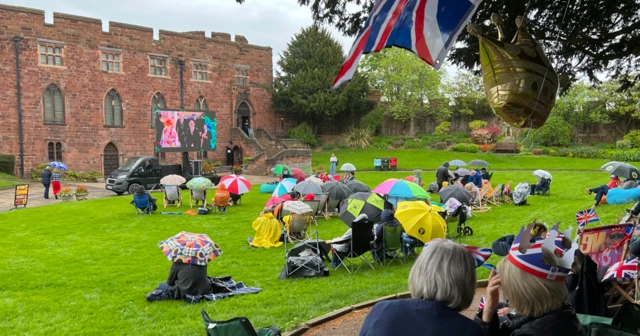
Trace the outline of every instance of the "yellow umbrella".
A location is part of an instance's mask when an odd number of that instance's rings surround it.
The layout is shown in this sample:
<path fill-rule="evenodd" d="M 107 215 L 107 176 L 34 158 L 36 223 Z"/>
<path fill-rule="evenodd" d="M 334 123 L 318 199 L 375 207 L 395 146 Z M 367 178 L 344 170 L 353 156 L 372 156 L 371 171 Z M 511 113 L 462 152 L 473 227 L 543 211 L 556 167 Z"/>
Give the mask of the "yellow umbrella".
<path fill-rule="evenodd" d="M 424 243 L 428 242 L 435 238 L 445 238 L 447 229 L 445 220 L 438 214 L 436 209 L 428 205 L 422 201 L 412 201 L 408 202 L 399 202 L 395 215 L 397 219 L 402 225 L 406 233 L 410 236 L 420 240 Z"/>

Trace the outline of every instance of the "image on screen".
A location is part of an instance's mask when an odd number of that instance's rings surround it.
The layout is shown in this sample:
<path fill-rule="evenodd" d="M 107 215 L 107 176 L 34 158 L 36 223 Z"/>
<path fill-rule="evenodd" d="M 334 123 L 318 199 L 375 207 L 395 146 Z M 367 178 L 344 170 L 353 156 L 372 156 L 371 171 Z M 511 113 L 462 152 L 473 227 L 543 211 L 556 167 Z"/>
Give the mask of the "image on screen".
<path fill-rule="evenodd" d="M 216 121 L 215 112 L 211 111 L 186 111 L 164 110 L 157 110 L 155 116 L 155 152 L 188 152 L 211 151 L 215 150 L 216 146 Z"/>

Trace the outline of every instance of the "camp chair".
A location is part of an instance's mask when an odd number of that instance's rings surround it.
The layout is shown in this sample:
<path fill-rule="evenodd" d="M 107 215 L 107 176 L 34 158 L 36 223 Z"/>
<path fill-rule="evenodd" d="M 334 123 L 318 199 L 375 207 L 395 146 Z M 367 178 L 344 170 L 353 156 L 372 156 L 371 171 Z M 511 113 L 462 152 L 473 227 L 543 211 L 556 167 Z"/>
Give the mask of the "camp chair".
<path fill-rule="evenodd" d="M 402 226 L 393 227 L 385 225 L 383 225 L 383 245 L 381 263 L 384 265 L 390 265 L 394 260 L 400 263 L 400 264 L 404 264 L 404 261 L 401 256 L 400 251 L 403 245 L 402 238 Z M 391 258 L 387 258 L 387 256 L 391 256 Z M 387 263 L 387 259 L 389 259 Z"/>
<path fill-rule="evenodd" d="M 325 192 L 324 194 L 316 195 L 316 200 L 320 201 L 319 202 L 318 213 L 317 211 L 316 216 L 320 216 L 321 215 L 325 217 L 325 219 L 327 215 L 325 211 L 326 205 L 328 198 L 328 196 Z"/>
<path fill-rule="evenodd" d="M 151 202 L 150 201 L 150 195 L 146 194 L 143 196 L 134 195 L 133 204 L 135 209 L 135 213 L 138 215 L 152 214 L 153 212 L 153 206 Z"/>
<path fill-rule="evenodd" d="M 250 321 L 245 317 L 238 317 L 223 321 L 212 321 L 206 312 L 203 308 L 201 313 L 206 329 L 207 335 L 210 336 L 280 336 L 281 332 L 278 328 L 272 327 L 268 327 L 262 328 L 256 331 Z"/>
<path fill-rule="evenodd" d="M 488 180 L 489 182 L 494 174 L 494 172 L 490 172 L 492 173 L 488 174 L 487 178 L 487 182 Z"/>
<path fill-rule="evenodd" d="M 507 193 L 509 191 L 510 193 L 511 189 L 511 185 L 512 181 L 509 181 L 504 185 L 503 190 L 501 195 L 501 199 L 503 203 L 513 203 L 512 199 L 511 198 Z"/>
<path fill-rule="evenodd" d="M 310 221 L 311 216 L 307 215 L 303 215 L 292 213 L 286 216 L 289 216 L 289 222 L 287 226 L 283 221 L 283 227 L 284 225 L 286 235 L 286 239 L 290 242 L 298 241 L 303 240 L 308 238 L 308 232 Z"/>
<path fill-rule="evenodd" d="M 373 222 L 367 221 L 358 222 L 354 221 L 352 224 L 352 237 L 350 240 L 350 251 L 345 257 L 340 257 L 338 253 L 333 254 L 341 261 L 340 265 L 344 266 L 348 273 L 352 274 L 352 273 L 356 272 L 365 264 L 375 270 L 373 266 L 368 260 L 371 253 L 371 243 L 373 240 Z M 357 259 L 355 258 L 362 260 L 358 268 L 354 269 L 354 263 L 349 259 Z M 349 266 L 345 265 L 349 262 Z"/>
<path fill-rule="evenodd" d="M 472 206 L 474 211 L 481 212 L 485 212 L 491 209 L 486 205 L 485 200 L 486 196 L 489 191 L 491 187 L 488 183 L 481 188 L 479 192 L 479 196 L 474 200 L 474 204 Z"/>
<path fill-rule="evenodd" d="M 180 190 L 178 186 L 176 185 L 164 185 L 164 207 L 171 206 L 175 206 L 177 207 L 182 206 L 182 202 Z"/>
<path fill-rule="evenodd" d="M 326 203 L 325 210 L 325 217 L 326 219 L 330 219 L 330 213 L 337 208 L 341 200 L 336 200 L 328 198 Z"/>
<path fill-rule="evenodd" d="M 487 196 L 485 202 L 488 202 L 494 205 L 498 206 L 502 203 L 500 202 L 501 198 L 502 193 L 503 195 L 504 189 L 504 184 L 499 184 L 494 188 L 493 188 Z"/>
<path fill-rule="evenodd" d="M 311 221 L 313 221 L 317 227 L 318 223 L 316 218 L 320 203 L 320 201 L 318 200 L 307 200 L 309 201 L 304 201 L 302 202 L 310 206 L 312 210 Z"/>
<path fill-rule="evenodd" d="M 227 208 L 229 204 L 229 201 L 230 197 L 228 193 L 220 192 L 222 193 L 216 193 L 213 200 L 217 213 L 227 213 Z"/>
<path fill-rule="evenodd" d="M 286 263 L 283 271 L 286 277 L 296 276 L 296 273 L 300 274 L 304 273 L 304 276 L 323 276 L 325 267 L 323 261 L 324 258 L 323 253 L 326 255 L 328 249 L 321 247 L 317 230 L 309 235 L 310 239 L 301 240 L 294 246 L 288 245 L 288 239 L 284 239 L 284 246 Z"/>
<path fill-rule="evenodd" d="M 190 190 L 190 207 L 192 208 L 194 204 L 197 206 L 198 202 L 202 202 L 202 207 L 206 207 L 206 190 Z"/>

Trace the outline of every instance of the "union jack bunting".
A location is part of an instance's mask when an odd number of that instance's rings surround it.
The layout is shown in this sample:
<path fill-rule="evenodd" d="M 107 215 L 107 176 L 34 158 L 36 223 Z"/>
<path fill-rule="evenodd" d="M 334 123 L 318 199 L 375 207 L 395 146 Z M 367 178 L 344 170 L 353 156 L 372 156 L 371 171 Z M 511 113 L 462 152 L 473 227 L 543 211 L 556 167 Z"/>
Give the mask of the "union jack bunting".
<path fill-rule="evenodd" d="M 486 300 L 484 295 L 483 295 L 480 300 L 478 307 L 478 309 L 484 309 L 485 307 L 485 302 Z"/>
<path fill-rule="evenodd" d="M 608 268 L 602 280 L 603 282 L 605 281 L 617 279 L 632 279 L 637 278 L 638 266 L 638 258 L 629 259 L 623 260 L 614 264 Z"/>
<path fill-rule="evenodd" d="M 595 222 L 599 222 L 600 220 L 594 209 L 587 209 L 589 210 L 584 210 L 576 212 L 576 217 L 577 225 L 579 229 L 582 229 L 587 226 L 587 224 Z"/>
<path fill-rule="evenodd" d="M 437 69 L 441 66 L 448 51 L 454 44 L 459 34 L 476 10 L 482 0 L 377 0 L 367 20 L 358 35 L 339 73 L 334 82 L 334 89 L 352 78 L 357 68 L 362 55 L 379 51 L 386 47 L 396 46 L 413 52 L 424 61 Z"/>
<path fill-rule="evenodd" d="M 476 267 L 478 267 L 482 265 L 488 260 L 492 253 L 492 249 L 488 248 L 484 248 L 462 244 L 461 245 L 463 246 L 471 253 L 474 258 L 476 263 Z"/>

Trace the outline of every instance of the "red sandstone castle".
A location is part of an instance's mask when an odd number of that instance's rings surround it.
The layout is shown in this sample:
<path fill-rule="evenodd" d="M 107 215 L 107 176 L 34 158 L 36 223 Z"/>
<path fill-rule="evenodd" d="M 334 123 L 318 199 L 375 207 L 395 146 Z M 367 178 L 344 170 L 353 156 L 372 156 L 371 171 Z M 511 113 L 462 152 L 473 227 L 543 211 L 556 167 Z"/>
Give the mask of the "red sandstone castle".
<path fill-rule="evenodd" d="M 181 33 L 159 30 L 159 39 L 154 39 L 152 28 L 109 21 L 108 33 L 103 31 L 101 20 L 54 12 L 54 24 L 45 24 L 43 11 L 28 8 L 0 5 L 0 77 L 3 83 L 0 98 L 0 117 L 2 124 L 0 135 L 0 153 L 16 154 L 16 169 L 19 174 L 21 153 L 25 171 L 45 162 L 61 160 L 77 171 L 98 170 L 109 174 L 127 156 L 154 155 L 154 139 L 152 112 L 159 108 L 216 111 L 218 139 L 216 151 L 202 153 L 207 159 L 225 164 L 242 163 L 242 155 L 249 157 L 261 168 L 267 165 L 267 152 L 275 155 L 278 148 L 287 149 L 286 143 L 279 148 L 271 134 L 284 132 L 284 120 L 271 109 L 269 89 L 272 83 L 272 48 L 249 44 L 245 37 L 236 35 L 233 42 L 229 34 L 213 32 L 209 37 L 202 31 Z M 248 139 L 239 128 L 246 120 L 256 132 L 256 139 Z M 162 153 L 160 159 L 180 163 L 179 153 Z M 280 153 L 280 157 L 270 160 L 284 159 L 288 153 Z"/>

